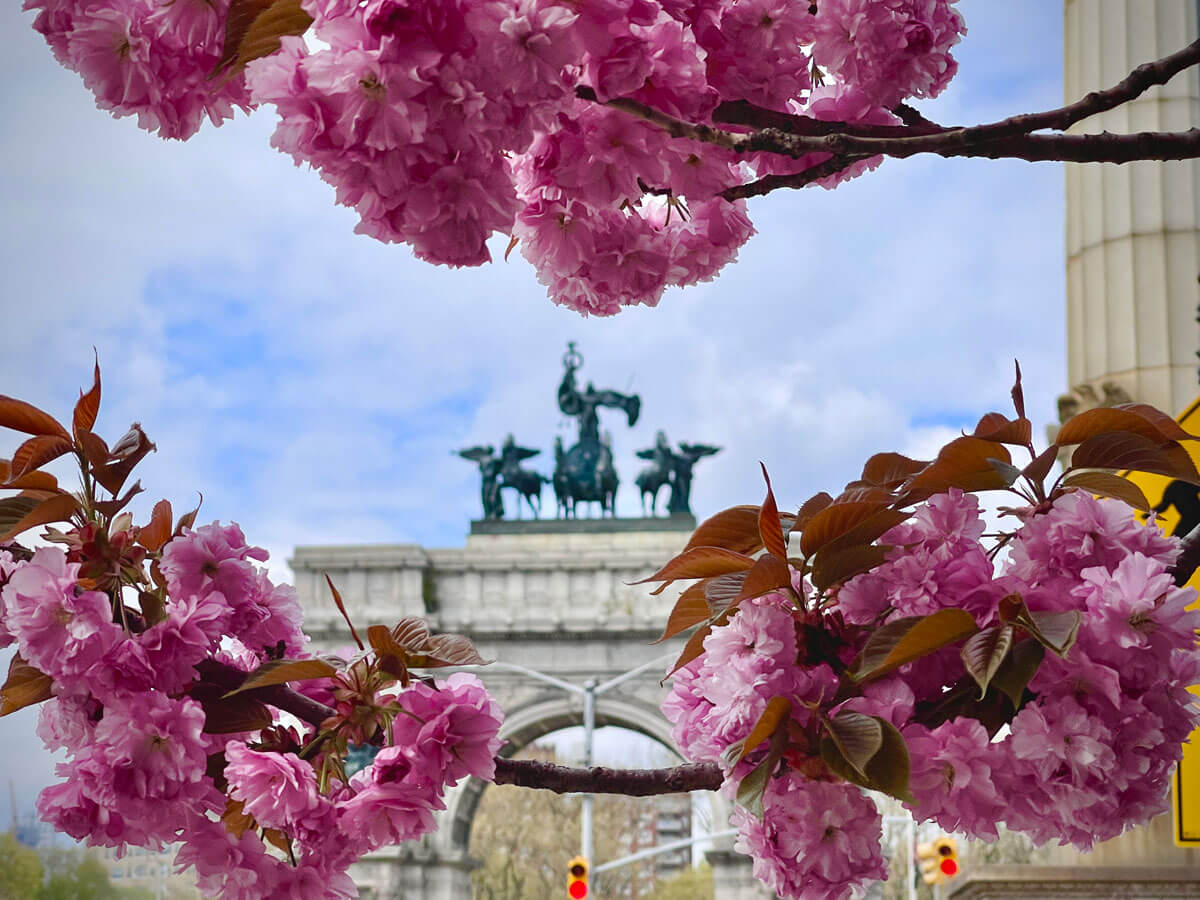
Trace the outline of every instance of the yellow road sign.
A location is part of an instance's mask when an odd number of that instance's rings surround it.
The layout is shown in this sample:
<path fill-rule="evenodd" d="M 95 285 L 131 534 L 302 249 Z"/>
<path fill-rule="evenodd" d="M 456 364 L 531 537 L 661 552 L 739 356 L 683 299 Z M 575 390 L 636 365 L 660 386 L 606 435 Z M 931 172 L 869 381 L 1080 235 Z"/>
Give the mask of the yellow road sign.
<path fill-rule="evenodd" d="M 1200 490 L 1195 486 L 1163 476 L 1137 472 L 1124 472 L 1125 476 L 1140 487 L 1158 515 L 1158 523 L 1165 533 L 1183 537 L 1200 522 Z M 1200 729 L 1196 729 L 1184 745 L 1182 758 L 1176 773 L 1173 790 L 1174 837 L 1177 846 L 1200 846 Z M 1176 419 L 1184 430 L 1192 434 L 1200 434 L 1200 396 Z M 1200 441 L 1187 441 L 1183 444 L 1200 469 Z M 1200 571 L 1188 581 L 1187 585 L 1200 591 Z M 1200 695 L 1200 685 L 1190 689 Z"/>

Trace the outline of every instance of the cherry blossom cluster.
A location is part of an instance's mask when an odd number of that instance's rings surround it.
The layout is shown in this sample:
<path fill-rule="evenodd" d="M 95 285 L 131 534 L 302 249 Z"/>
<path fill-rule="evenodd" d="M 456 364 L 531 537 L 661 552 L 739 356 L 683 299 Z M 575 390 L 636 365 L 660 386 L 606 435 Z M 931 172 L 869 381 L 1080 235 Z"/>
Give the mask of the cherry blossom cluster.
<path fill-rule="evenodd" d="M 272 582 L 256 563 L 266 560 L 266 551 L 247 545 L 239 527 L 214 524 L 184 531 L 165 546 L 155 564 L 165 587 L 166 603 L 153 625 L 138 611 L 85 575 L 96 556 L 97 533 L 81 529 L 55 535 L 67 548 L 45 547 L 22 559 L 0 549 L 0 646 L 15 643 L 21 660 L 50 678 L 54 695 L 41 708 L 38 732 L 48 747 L 68 754 L 57 770 L 64 781 L 41 792 L 38 811 L 52 826 L 90 845 L 119 848 L 179 843 L 178 866 L 194 868 L 205 894 L 235 900 L 281 897 L 344 898 L 358 896 L 346 869 L 365 852 L 429 833 L 447 787 L 470 775 L 492 779 L 502 713 L 476 676 L 459 672 L 442 681 L 412 679 L 403 690 L 392 677 L 380 678 L 368 651 L 327 678 L 298 683 L 307 697 L 329 706 L 330 717 L 316 724 L 285 716 L 255 700 L 246 701 L 267 713 L 266 721 L 239 720 L 248 710 L 227 692 L 264 666 L 308 658 L 295 590 Z M 350 743 L 374 745 L 378 750 L 369 766 L 349 776 L 340 757 Z M 102 543 L 121 547 L 124 516 L 115 521 Z M 145 554 L 124 555 L 123 568 Z"/>
<path fill-rule="evenodd" d="M 168 137 L 188 138 L 206 115 L 218 124 L 237 108 L 273 103 L 280 117 L 272 145 L 314 168 L 360 216 L 358 230 L 382 241 L 407 243 L 425 261 L 471 267 L 491 260 L 488 238 L 507 234 L 534 266 L 553 300 L 587 314 L 611 315 L 627 304 L 656 304 L 668 286 L 685 286 L 713 278 L 754 232 L 744 202 L 721 194 L 759 177 L 802 173 L 831 159 L 823 151 L 795 157 L 749 152 L 669 135 L 654 114 L 697 125 L 720 124 L 713 115 L 721 104 L 750 103 L 761 109 L 835 121 L 880 125 L 900 122 L 889 110 L 905 100 L 940 94 L 957 70 L 950 49 L 966 30 L 952 0 L 593 0 L 301 0 L 315 39 L 285 34 L 278 50 L 241 68 L 230 65 L 229 3 L 198 0 L 26 0 L 26 8 L 39 10 L 35 23 L 62 64 L 79 71 L 101 106 Z M 877 158 L 856 160 L 814 181 L 828 188 L 879 163 Z"/>
<path fill-rule="evenodd" d="M 807 580 L 794 575 L 792 588 L 741 602 L 733 616 L 704 639 L 704 654 L 677 672 L 663 711 L 673 724 L 673 736 L 688 759 L 720 763 L 728 792 L 740 794 L 767 750 L 741 747 L 773 701 L 787 699 L 788 721 L 772 731 L 787 747 L 757 797 L 758 809 L 737 808 L 738 848 L 754 857 L 755 874 L 784 897 L 844 898 L 864 880 L 885 877 L 879 842 L 882 823 L 873 803 L 818 751 L 821 732 L 847 713 L 878 717 L 902 735 L 908 784 L 896 791 L 919 820 L 932 820 L 948 831 L 994 840 L 1000 822 L 1041 842 L 1053 839 L 1086 849 L 1166 810 L 1169 774 L 1199 716 L 1186 687 L 1200 681 L 1195 591 L 1176 587 L 1168 569 L 1178 556 L 1180 542 L 1137 520 L 1131 507 L 1078 490 L 1016 512 L 1021 521 L 1002 564 L 994 566 L 976 497 L 954 489 L 929 499 L 879 540 L 890 549 L 886 560 L 819 601 Z M 869 639 L 908 617 L 931 617 L 945 610 L 967 611 L 977 624 L 979 640 L 996 639 L 996 661 L 1029 666 L 1012 699 L 966 674 L 962 646 L 949 644 L 847 690 L 847 675 Z M 1060 655 L 1015 628 L 999 647 L 1003 617 L 1070 627 Z"/>

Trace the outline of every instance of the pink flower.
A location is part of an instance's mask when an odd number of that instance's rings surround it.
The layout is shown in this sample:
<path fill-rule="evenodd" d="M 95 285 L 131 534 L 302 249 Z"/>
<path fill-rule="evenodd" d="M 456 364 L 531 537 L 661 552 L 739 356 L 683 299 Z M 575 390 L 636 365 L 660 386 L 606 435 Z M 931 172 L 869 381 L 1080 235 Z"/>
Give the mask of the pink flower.
<path fill-rule="evenodd" d="M 754 875 L 781 896 L 811 900 L 842 900 L 867 881 L 887 878 L 880 848 L 881 820 L 873 802 L 858 789 L 850 784 L 808 781 L 794 772 L 770 780 L 763 798 L 762 820 L 738 806 L 730 819 L 740 832 L 734 847 L 754 860 Z"/>
<path fill-rule="evenodd" d="M 269 555 L 261 548 L 248 546 L 240 528 L 235 523 L 224 527 L 215 522 L 189 531 L 164 546 L 160 568 L 167 578 L 172 596 L 204 595 L 214 590 L 222 593 L 229 604 L 236 609 L 255 589 L 257 572 L 250 560 L 265 561 Z"/>
<path fill-rule="evenodd" d="M 308 820 L 320 807 L 315 774 L 311 765 L 292 754 L 254 751 L 241 742 L 231 741 L 225 746 L 226 764 L 225 776 L 230 786 L 230 797 L 244 802 L 244 809 L 262 826 L 272 828 L 290 828 Z"/>
<path fill-rule="evenodd" d="M 910 807 L 919 820 L 934 820 L 947 831 L 966 833 L 978 837 L 994 839 L 998 836 L 996 826 L 1003 818 L 1006 805 L 1004 798 L 999 794 L 992 778 L 992 770 L 1003 763 L 1003 756 L 993 748 L 988 733 L 979 721 L 963 717 L 947 722 L 931 730 L 915 723 L 903 729 L 911 763 L 910 788 L 917 802 Z"/>
<path fill-rule="evenodd" d="M 397 715 L 392 727 L 392 745 L 408 748 L 419 755 L 418 769 L 440 779 L 443 784 L 454 784 L 469 774 L 488 781 L 494 780 L 495 766 L 494 757 L 501 744 L 498 734 L 504 714 L 476 675 L 459 672 L 432 688 L 421 682 L 416 682 L 398 698 L 399 705 L 408 712 Z"/>

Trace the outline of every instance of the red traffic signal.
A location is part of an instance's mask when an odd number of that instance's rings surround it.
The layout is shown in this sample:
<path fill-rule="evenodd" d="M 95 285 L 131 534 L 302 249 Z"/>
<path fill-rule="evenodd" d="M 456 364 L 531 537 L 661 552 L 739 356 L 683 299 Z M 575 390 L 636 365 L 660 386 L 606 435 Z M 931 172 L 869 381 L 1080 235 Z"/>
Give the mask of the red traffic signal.
<path fill-rule="evenodd" d="M 567 871 L 567 892 L 570 900 L 583 900 L 589 896 L 588 877 L 589 866 L 587 860 L 580 855 L 569 860 Z"/>
<path fill-rule="evenodd" d="M 943 835 L 930 842 L 919 844 L 917 848 L 917 857 L 923 881 L 928 884 L 942 884 L 958 875 L 960 871 L 956 842 L 953 838 Z"/>

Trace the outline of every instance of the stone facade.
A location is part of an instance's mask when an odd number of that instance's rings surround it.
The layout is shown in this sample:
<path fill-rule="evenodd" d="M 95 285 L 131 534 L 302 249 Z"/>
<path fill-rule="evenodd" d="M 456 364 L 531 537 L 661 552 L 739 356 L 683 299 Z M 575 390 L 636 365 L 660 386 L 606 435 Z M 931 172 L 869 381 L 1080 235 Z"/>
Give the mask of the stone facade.
<path fill-rule="evenodd" d="M 589 678 L 602 682 L 663 657 L 646 674 L 596 698 L 596 725 L 618 725 L 645 734 L 671 748 L 669 726 L 658 710 L 666 689 L 658 683 L 683 641 L 651 645 L 660 634 L 679 591 L 669 590 L 655 597 L 647 585 L 635 585 L 682 549 L 696 524 L 690 516 L 661 519 L 475 523 L 464 547 L 431 549 L 415 545 L 298 547 L 290 562 L 305 615 L 306 629 L 319 649 L 334 650 L 350 645 L 350 636 L 324 581 L 326 572 L 337 587 L 357 628 L 394 622 L 403 615 L 424 616 L 434 631 L 469 635 L 485 658 L 516 664 L 582 687 Z M 449 791 L 437 832 L 418 842 L 369 856 L 351 871 L 369 900 L 466 900 L 470 895 L 470 827 L 485 785 L 473 779 Z M 549 732 L 582 723 L 582 697 L 498 667 L 478 672 L 506 711 L 503 754 L 511 754 Z M 731 853 L 713 857 L 722 900 L 769 896 L 756 889 L 745 858 Z M 713 821 L 723 821 L 727 810 L 717 798 Z"/>
<path fill-rule="evenodd" d="M 1078 898 L 1082 900 L 1170 900 L 1200 897 L 1200 883 L 1196 879 L 1196 870 L 1191 867 L 1168 866 L 1160 867 L 1138 866 L 1051 866 L 995 865 L 978 867 L 970 872 L 967 879 L 949 890 L 950 900 L 1059 900 L 1063 898 Z"/>

